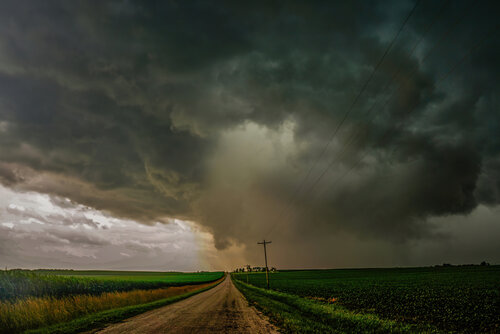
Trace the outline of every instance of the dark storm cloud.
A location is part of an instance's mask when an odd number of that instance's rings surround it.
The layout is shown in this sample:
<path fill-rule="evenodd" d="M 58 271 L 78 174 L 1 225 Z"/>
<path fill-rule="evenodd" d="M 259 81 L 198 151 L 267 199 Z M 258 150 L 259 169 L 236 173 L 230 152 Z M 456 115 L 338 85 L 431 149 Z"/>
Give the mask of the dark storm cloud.
<path fill-rule="evenodd" d="M 146 223 L 172 216 L 195 220 L 213 230 L 217 247 L 224 248 L 233 241 L 248 242 L 265 232 L 316 159 L 413 5 L 409 2 L 264 2 L 260 3 L 156 2 L 111 1 L 103 2 L 4 2 L 0 6 L 0 178 L 6 186 L 49 193 Z M 439 79 L 496 24 L 497 3 L 450 2 L 442 9 L 445 2 L 423 1 L 333 142 L 305 185 L 305 190 L 332 159 L 336 160 L 313 194 L 299 197 L 282 223 L 293 233 L 308 234 L 346 230 L 364 236 L 402 240 L 432 235 L 432 230 L 426 220 L 431 217 L 470 213 L 478 204 L 497 205 L 500 199 L 500 148 L 498 36 L 492 35 L 447 81 Z M 382 89 L 397 71 L 401 71 L 388 91 Z M 440 16 L 430 31 L 425 30 L 439 12 Z M 412 55 L 411 48 L 423 36 L 422 42 Z M 394 89 L 395 96 L 383 107 Z"/>

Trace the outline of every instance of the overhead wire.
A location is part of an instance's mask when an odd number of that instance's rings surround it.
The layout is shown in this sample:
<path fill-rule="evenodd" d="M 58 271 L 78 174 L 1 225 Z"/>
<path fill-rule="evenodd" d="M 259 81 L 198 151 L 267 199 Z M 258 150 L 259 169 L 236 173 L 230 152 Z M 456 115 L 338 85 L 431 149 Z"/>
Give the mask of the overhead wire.
<path fill-rule="evenodd" d="M 457 19 L 448 28 L 440 37 L 436 43 L 434 43 L 430 50 L 423 56 L 420 62 L 423 63 L 441 44 L 463 19 L 469 12 L 467 7 L 462 15 Z M 311 185 L 308 189 L 305 194 L 309 194 L 317 185 L 328 171 L 339 159 L 333 158 L 331 162 L 327 166 L 318 176 Z M 384 110 L 394 96 L 396 96 L 399 91 L 403 89 L 403 85 L 401 85 L 389 95 L 385 101 L 381 109 Z M 392 79 L 386 86 L 388 88 L 392 82 L 396 80 L 403 66 L 400 66 L 397 71 L 397 74 Z M 410 78 L 415 74 L 419 67 L 415 67 L 406 77 Z M 420 38 L 417 43 L 412 49 L 412 52 L 414 52 L 422 40 L 424 38 Z M 370 114 L 377 102 L 376 99 L 372 106 L 368 111 Z M 340 155 L 345 152 L 348 145 L 345 145 Z M 430 24 L 433 25 L 434 23 Z"/>
<path fill-rule="evenodd" d="M 435 84 L 440 83 L 448 78 L 453 73 L 467 60 L 467 58 L 471 56 L 473 52 L 479 48 L 487 41 L 500 25 L 500 24 L 497 24 L 481 39 L 470 48 L 452 67 L 437 80 L 436 79 Z M 416 101 L 415 105 L 409 108 L 409 112 L 405 114 L 403 121 L 399 123 L 396 127 L 389 128 L 376 144 L 380 145 L 383 144 L 386 139 L 395 131 L 404 124 L 404 122 L 416 108 L 418 105 L 419 101 Z M 364 159 L 368 155 L 368 151 L 366 150 L 361 156 L 347 171 L 337 178 L 334 181 L 329 187 L 329 190 L 333 188 L 344 178 L 358 166 Z M 303 215 L 307 213 L 311 210 L 307 210 L 301 214 Z"/>
<path fill-rule="evenodd" d="M 287 203 L 280 212 L 277 218 L 278 222 L 291 204 L 292 204 L 295 197 L 306 183 L 313 170 L 314 170 L 325 154 L 349 115 L 372 80 L 375 74 L 383 62 L 395 43 L 401 33 L 420 3 L 420 0 L 417 0 L 395 35 L 385 50 L 382 56 L 376 64 L 370 75 L 364 83 L 360 91 L 355 97 L 347 111 L 343 116 L 341 120 L 337 125 L 320 154 L 308 171 L 306 175 L 302 180 L 298 187 L 295 189 Z M 265 235 L 269 235 L 274 229 L 275 223 L 271 230 Z"/>

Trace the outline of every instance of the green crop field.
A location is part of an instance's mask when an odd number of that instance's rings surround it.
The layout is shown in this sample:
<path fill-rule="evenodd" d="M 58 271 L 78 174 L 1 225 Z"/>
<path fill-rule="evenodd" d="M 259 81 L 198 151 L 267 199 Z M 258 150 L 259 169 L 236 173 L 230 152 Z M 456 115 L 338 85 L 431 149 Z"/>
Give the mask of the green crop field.
<path fill-rule="evenodd" d="M 98 323 L 94 320 L 103 318 L 101 312 L 107 312 L 105 318 L 111 318 L 118 321 L 125 316 L 136 314 L 136 310 L 148 309 L 165 305 L 175 299 L 192 294 L 199 290 L 208 288 L 212 282 L 224 277 L 222 272 L 183 273 L 177 272 L 140 272 L 106 271 L 38 270 L 34 271 L 24 270 L 0 271 L 0 333 L 19 333 L 25 330 L 40 328 L 76 320 L 79 328 L 91 329 Z M 74 325 L 68 325 L 70 333 Z M 128 311 L 123 312 L 124 306 Z M 84 320 L 77 320 L 84 316 Z"/>
<path fill-rule="evenodd" d="M 355 269 L 333 270 L 285 271 L 270 274 L 271 286 L 274 290 L 307 298 L 317 302 L 339 305 L 351 311 L 374 314 L 382 318 L 409 324 L 427 324 L 445 331 L 470 332 L 500 332 L 500 266 L 461 266 L 451 267 L 385 269 Z M 249 283 L 258 287 L 265 287 L 265 273 L 250 273 L 248 277 Z M 244 273 L 233 274 L 234 278 L 246 282 L 248 276 Z"/>
<path fill-rule="evenodd" d="M 37 297 L 48 296 L 59 297 L 76 294 L 98 294 L 106 292 L 129 291 L 135 289 L 153 289 L 171 286 L 176 286 L 202 283 L 216 280 L 222 276 L 223 272 L 182 273 L 164 272 L 97 271 L 47 270 L 38 270 L 34 271 L 24 270 L 11 270 L 9 271 L 0 271 L 0 300 L 13 300 L 30 296 Z"/>

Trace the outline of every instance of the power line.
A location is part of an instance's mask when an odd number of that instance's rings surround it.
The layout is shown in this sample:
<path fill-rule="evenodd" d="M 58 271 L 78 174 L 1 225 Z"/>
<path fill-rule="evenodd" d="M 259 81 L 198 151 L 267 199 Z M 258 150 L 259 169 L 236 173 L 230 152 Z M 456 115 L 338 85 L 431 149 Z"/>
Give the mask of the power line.
<path fill-rule="evenodd" d="M 442 6 L 435 18 L 429 25 L 425 30 L 425 33 L 417 41 L 412 48 L 408 56 L 411 57 L 432 27 L 437 21 L 441 13 L 447 6 L 449 1 L 445 1 L 444 6 Z M 336 161 L 338 160 L 334 158 L 327 166 L 318 176 L 306 191 L 304 196 L 308 194 L 312 191 L 327 172 L 333 165 Z M 425 55 L 424 60 L 435 50 L 435 46 L 439 44 L 448 34 L 463 18 L 463 16 L 453 24 L 439 40 L 429 52 Z M 385 86 L 383 90 L 388 89 L 392 83 L 396 80 L 400 73 L 403 67 L 401 63 L 391 79 Z M 347 151 L 347 147 L 353 142 L 353 139 L 362 131 L 358 131 L 356 135 L 350 137 L 347 144 L 343 148 L 339 155 L 341 156 Z M 400 90 L 402 86 L 400 86 L 398 90 L 393 91 L 393 92 L 386 100 L 383 106 L 383 109 L 396 93 Z M 375 100 L 369 109 L 365 113 L 365 115 L 370 114 L 378 102 L 376 98 Z M 410 78 L 415 73 L 416 69 L 415 69 L 409 74 Z"/>
<path fill-rule="evenodd" d="M 438 20 L 444 10 L 449 4 L 451 0 L 445 0 L 443 5 L 428 26 L 424 30 L 424 32 L 420 38 L 416 42 L 410 51 L 407 57 L 412 57 L 415 52 L 420 44 L 424 39 L 427 34 Z M 381 92 L 387 91 L 390 87 L 392 83 L 394 83 L 399 76 L 403 67 L 403 63 L 400 63 L 397 69 L 392 76 L 390 81 L 380 90 L 374 95 L 377 95 Z M 430 55 L 435 48 L 435 46 L 440 44 L 440 43 L 455 26 L 462 20 L 464 16 L 457 20 L 439 40 L 433 47 L 430 52 L 428 52 L 424 58 L 424 60 Z M 347 148 L 361 132 L 361 128 L 354 135 L 350 136 L 346 145 L 344 145 L 342 150 L 339 154 L 339 157 L 343 155 Z M 371 106 L 363 115 L 367 115 L 371 113 L 374 109 L 379 99 L 375 99 Z M 394 91 L 389 97 L 386 102 L 392 98 L 396 91 Z M 415 70 L 410 73 L 410 77 L 415 71 Z"/>
<path fill-rule="evenodd" d="M 442 34 L 438 40 L 431 48 L 422 59 L 421 63 L 426 60 L 442 42 L 454 29 L 463 19 L 469 12 L 467 7 L 462 15 L 451 24 L 446 31 Z M 305 192 L 304 196 L 305 196 L 312 192 L 314 188 L 318 185 L 320 181 L 329 170 L 334 164 L 338 160 L 334 158 L 327 166 L 318 176 L 310 186 Z M 383 109 L 387 106 L 390 101 L 403 86 L 401 84 L 397 89 L 392 92 L 386 100 L 382 108 Z M 346 152 L 348 146 L 357 135 L 351 136 L 350 141 L 344 147 L 339 155 L 341 155 Z M 390 82 L 385 86 L 388 88 L 392 82 L 396 79 L 400 72 L 401 66 L 397 69 L 397 75 L 393 76 Z M 418 44 L 423 40 L 422 36 L 417 43 L 412 49 L 412 52 L 414 52 L 418 46 Z M 376 99 L 368 111 L 367 114 L 371 112 L 377 103 Z M 418 68 L 414 68 L 408 76 L 412 77 Z M 426 30 L 426 34 L 427 33 L 435 22 L 433 22 L 430 27 Z M 442 7 L 439 13 L 446 7 L 447 3 Z M 437 14 L 436 19 L 440 16 Z"/>
<path fill-rule="evenodd" d="M 302 181 L 292 194 L 288 202 L 281 211 L 277 218 L 278 222 L 291 204 L 296 196 L 305 184 L 310 175 L 324 155 L 325 155 L 331 143 L 332 143 L 338 132 L 364 92 L 374 76 L 374 75 L 383 62 L 399 36 L 420 3 L 420 0 L 417 0 L 409 13 L 405 19 L 394 37 L 389 44 L 382 56 L 379 60 L 368 78 L 365 82 L 360 91 L 356 96 L 346 113 L 345 113 L 330 137 L 319 156 L 310 168 Z M 268 236 L 274 229 L 274 225 L 267 234 Z"/>
<path fill-rule="evenodd" d="M 471 52 L 479 47 L 481 43 L 485 42 L 493 30 L 471 48 L 448 72 L 444 75 L 439 78 L 435 83 L 436 84 L 442 81 L 448 77 L 471 53 Z M 337 161 L 334 159 L 324 170 L 315 181 L 309 189 L 309 193 L 316 186 L 326 173 L 333 165 Z M 403 88 L 401 84 L 398 89 L 394 91 L 384 103 L 383 108 L 386 107 L 393 96 Z M 441 42 L 448 34 L 452 29 L 450 28 L 439 40 L 435 45 L 440 44 Z M 430 54 L 435 48 L 434 46 L 429 53 L 427 53 L 424 59 L 427 59 Z M 416 72 L 417 68 L 413 68 L 415 69 L 410 73 L 410 78 Z M 404 116 L 406 117 L 414 110 L 410 109 L 411 111 Z M 455 22 L 458 23 L 459 21 Z"/>
<path fill-rule="evenodd" d="M 452 73 L 456 71 L 458 67 L 464 63 L 471 54 L 485 43 L 491 36 L 500 25 L 500 24 L 497 24 L 481 39 L 468 50 L 452 67 L 437 80 L 434 82 L 437 84 L 447 79 Z M 418 104 L 418 100 L 416 103 L 409 108 L 409 112 L 405 114 L 404 120 L 400 122 L 398 126 L 388 129 L 378 142 L 379 145 L 383 143 L 391 134 L 404 124 L 405 119 L 409 117 L 411 113 L 415 110 Z M 330 187 L 331 188 L 335 186 L 355 168 L 356 168 L 367 155 L 369 151 L 365 151 L 364 153 L 346 172 L 336 179 Z M 322 175 L 323 176 L 326 172 L 334 163 L 331 163 Z"/>

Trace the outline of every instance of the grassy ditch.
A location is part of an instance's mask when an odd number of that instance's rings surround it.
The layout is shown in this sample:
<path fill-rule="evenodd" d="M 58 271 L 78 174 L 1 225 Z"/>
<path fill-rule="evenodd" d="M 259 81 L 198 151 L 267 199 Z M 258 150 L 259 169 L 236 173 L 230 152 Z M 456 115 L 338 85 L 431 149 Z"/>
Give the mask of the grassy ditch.
<path fill-rule="evenodd" d="M 399 323 L 395 321 L 382 319 L 373 314 L 363 314 L 350 311 L 339 305 L 322 303 L 290 294 L 259 288 L 234 279 L 233 282 L 251 304 L 268 316 L 274 324 L 281 328 L 284 333 L 362 333 L 394 333 L 439 332 L 434 328 L 430 326 L 425 327 Z"/>
<path fill-rule="evenodd" d="M 151 309 L 163 306 L 211 288 L 221 282 L 222 278 L 215 282 L 177 287 L 173 287 L 150 290 L 136 290 L 124 292 L 117 292 L 103 293 L 99 295 L 76 295 L 59 298 L 49 297 L 30 297 L 12 302 L 8 301 L 0 303 L 0 333 L 20 333 L 26 330 L 41 328 L 32 332 L 39 333 L 75 333 L 101 327 L 106 324 L 124 319 Z"/>

